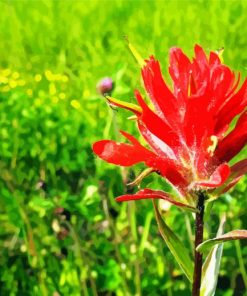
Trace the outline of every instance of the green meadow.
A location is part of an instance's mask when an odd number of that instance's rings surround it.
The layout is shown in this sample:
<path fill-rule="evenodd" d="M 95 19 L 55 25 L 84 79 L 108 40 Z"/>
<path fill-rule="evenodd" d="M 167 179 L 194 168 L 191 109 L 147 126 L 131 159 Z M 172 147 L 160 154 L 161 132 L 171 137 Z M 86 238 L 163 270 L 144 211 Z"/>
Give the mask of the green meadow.
<path fill-rule="evenodd" d="M 126 169 L 103 162 L 92 153 L 92 142 L 103 139 L 124 140 L 119 133 L 120 128 L 138 137 L 135 121 L 127 120 L 131 113 L 119 109 L 115 110 L 107 105 L 105 98 L 95 91 L 98 80 L 110 76 L 114 82 L 113 97 L 135 103 L 133 92 L 136 88 L 144 92 L 139 67 L 126 46 L 126 36 L 144 58 L 154 55 L 160 60 L 165 78 L 170 81 L 168 71 L 169 47 L 179 46 L 192 58 L 194 44 L 200 44 L 207 52 L 224 47 L 223 59 L 234 71 L 241 72 L 241 82 L 247 75 L 247 28 L 246 23 L 247 1 L 199 1 L 103 0 L 82 1 L 0 0 L 0 231 L 0 296 L 23 296 L 57 296 L 61 295 L 106 296 L 154 296 L 158 295 L 177 296 L 190 296 L 190 285 L 164 243 L 158 231 L 151 200 L 146 200 L 119 204 L 114 199 L 130 189 L 125 185 L 141 172 L 144 166 L 139 165 Z M 216 296 L 235 296 L 246 295 L 247 285 L 247 240 L 225 243 Z M 246 202 L 246 178 L 243 178 L 234 189 L 215 201 L 206 224 L 205 238 L 213 238 L 216 234 L 220 218 L 226 212 L 225 232 L 234 229 L 247 229 Z M 181 239 L 186 247 L 192 251 L 193 227 L 193 216 L 172 206 L 163 210 L 163 217 Z M 154 188 L 166 189 L 168 185 L 158 177 L 152 175 L 144 180 L 144 185 Z M 246 157 L 246 149 L 238 155 L 239 160 Z"/>

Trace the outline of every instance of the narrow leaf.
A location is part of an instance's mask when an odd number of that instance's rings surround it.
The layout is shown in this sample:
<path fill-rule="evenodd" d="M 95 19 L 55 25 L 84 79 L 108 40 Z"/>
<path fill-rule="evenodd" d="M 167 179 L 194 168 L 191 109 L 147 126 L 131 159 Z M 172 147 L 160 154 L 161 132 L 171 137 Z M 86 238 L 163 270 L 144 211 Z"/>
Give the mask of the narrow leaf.
<path fill-rule="evenodd" d="M 202 272 L 202 279 L 200 292 L 200 296 L 213 296 L 215 293 L 216 288 L 217 284 L 219 271 L 220 267 L 220 263 L 222 255 L 223 249 L 223 244 L 221 243 L 222 244 L 218 244 L 213 248 L 212 248 L 205 261 L 203 265 Z M 221 221 L 217 234 L 219 236 L 223 234 L 223 230 L 225 221 L 225 215 L 224 215 L 221 220 Z"/>
<path fill-rule="evenodd" d="M 108 96 L 106 96 L 106 98 L 110 105 L 117 107 L 120 107 L 128 110 L 133 112 L 137 115 L 139 115 L 143 112 L 142 111 L 141 107 L 135 104 L 124 101 L 122 101 L 118 99 Z"/>
<path fill-rule="evenodd" d="M 144 67 L 145 63 L 145 61 L 141 56 L 134 46 L 130 43 L 127 36 L 125 36 L 125 39 L 127 43 L 129 49 L 135 59 L 138 63 L 141 68 Z"/>
<path fill-rule="evenodd" d="M 247 239 L 247 230 L 234 230 L 232 231 L 217 237 L 213 239 L 208 240 L 197 246 L 197 251 L 201 252 L 201 253 L 205 252 L 208 248 L 210 248 L 215 245 L 221 243 L 223 243 L 227 241 L 242 239 Z"/>
<path fill-rule="evenodd" d="M 148 176 L 152 173 L 156 171 L 152 168 L 147 168 L 139 174 L 134 181 L 131 182 L 126 185 L 129 186 L 133 186 L 140 185 L 143 179 Z"/>
<path fill-rule="evenodd" d="M 156 218 L 159 230 L 162 236 L 171 252 L 190 282 L 192 282 L 193 276 L 193 264 L 188 252 L 188 251 L 184 246 L 183 244 L 175 234 L 168 226 L 164 221 L 161 216 L 157 207 L 154 201 L 153 202 L 155 213 Z"/>

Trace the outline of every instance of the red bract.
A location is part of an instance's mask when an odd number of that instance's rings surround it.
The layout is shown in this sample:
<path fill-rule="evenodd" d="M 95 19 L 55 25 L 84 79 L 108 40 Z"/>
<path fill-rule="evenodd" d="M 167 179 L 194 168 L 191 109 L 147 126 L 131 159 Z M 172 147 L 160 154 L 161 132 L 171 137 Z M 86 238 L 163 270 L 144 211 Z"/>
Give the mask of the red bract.
<path fill-rule="evenodd" d="M 232 181 L 231 169 L 227 163 L 245 146 L 247 138 L 247 114 L 245 110 L 247 99 L 247 79 L 239 88 L 240 75 L 236 76 L 227 66 L 223 65 L 218 55 L 211 51 L 208 58 L 201 46 L 195 45 L 195 57 L 191 60 L 178 48 L 171 48 L 170 53 L 170 60 L 169 71 L 173 84 L 172 91 L 167 85 L 162 75 L 159 62 L 152 56 L 145 62 L 141 72 L 145 87 L 153 106 L 152 108 L 146 103 L 139 91 L 135 91 L 135 96 L 139 105 L 123 102 L 110 97 L 107 98 L 110 104 L 116 106 L 124 108 L 134 113 L 140 133 L 146 141 L 150 148 L 145 148 L 139 141 L 129 134 L 122 132 L 130 143 L 128 144 L 105 140 L 97 142 L 93 145 L 93 150 L 98 156 L 106 161 L 117 165 L 128 166 L 143 162 L 167 180 L 176 189 L 177 197 L 172 196 L 172 199 L 182 200 L 191 205 L 196 205 L 193 201 L 196 192 L 200 190 L 209 190 L 219 187 L 223 193 L 229 186 L 229 178 L 231 177 L 231 184 L 238 180 L 246 171 L 246 165 L 233 165 L 234 175 L 238 176 Z M 168 194 L 164 192 L 151 192 L 148 188 L 131 196 L 127 195 L 117 199 L 121 201 L 145 198 L 158 198 L 167 199 Z M 240 116 L 233 130 L 228 132 L 230 124 L 234 118 Z M 236 172 L 239 166 L 241 172 Z"/>

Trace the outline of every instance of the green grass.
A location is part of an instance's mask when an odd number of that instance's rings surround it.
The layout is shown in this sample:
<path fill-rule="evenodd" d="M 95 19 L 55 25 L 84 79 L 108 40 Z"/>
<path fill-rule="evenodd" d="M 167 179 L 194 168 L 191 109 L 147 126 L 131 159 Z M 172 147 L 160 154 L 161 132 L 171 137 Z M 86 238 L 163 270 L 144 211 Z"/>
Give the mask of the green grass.
<path fill-rule="evenodd" d="M 133 122 L 126 122 L 127 113 L 123 111 L 113 112 L 96 92 L 96 85 L 99 79 L 105 76 L 113 77 L 116 87 L 112 95 L 133 101 L 133 89 L 142 87 L 140 79 L 140 69 L 127 49 L 124 39 L 126 35 L 144 57 L 154 54 L 161 61 L 162 67 L 167 78 L 168 53 L 171 46 L 180 46 L 192 57 L 194 44 L 199 43 L 208 51 L 224 47 L 224 62 L 237 71 L 241 71 L 243 77 L 247 75 L 246 40 L 246 25 L 247 1 L 128 1 L 1 1 L 0 42 L 0 234 L 0 280 L 0 295 L 86 295 L 189 295 L 189 284 L 185 278 L 158 234 L 151 202 L 146 201 L 119 205 L 114 201 L 114 197 L 123 193 L 122 176 L 137 173 L 141 170 L 140 166 L 128 171 L 103 163 L 92 154 L 91 146 L 94 141 L 104 138 L 118 138 L 118 128 L 135 133 Z M 245 204 L 246 186 L 244 180 L 233 191 L 220 199 L 214 206 L 208 223 L 206 236 L 213 237 L 217 230 L 220 212 L 227 212 L 227 230 L 247 227 Z M 242 255 L 234 244 L 229 243 L 224 250 L 217 295 L 244 295 L 243 262 L 247 263 L 247 246 L 242 243 Z M 173 207 L 165 215 L 166 221 L 190 249 L 190 243 L 185 225 L 193 220 Z M 153 186 L 166 186 L 162 181 L 150 177 L 146 182 L 154 182 Z M 61 207 L 67 210 L 61 214 Z M 239 265 L 237 256 L 242 260 Z"/>

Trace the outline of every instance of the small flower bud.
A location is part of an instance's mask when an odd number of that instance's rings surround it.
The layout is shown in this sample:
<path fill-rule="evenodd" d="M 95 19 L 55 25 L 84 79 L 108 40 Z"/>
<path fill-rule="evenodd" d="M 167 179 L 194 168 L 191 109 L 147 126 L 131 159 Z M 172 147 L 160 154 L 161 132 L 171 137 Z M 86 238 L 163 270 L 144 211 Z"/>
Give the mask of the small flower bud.
<path fill-rule="evenodd" d="M 110 77 L 106 77 L 102 79 L 98 82 L 97 87 L 97 89 L 98 93 L 102 95 L 109 94 L 111 93 L 114 87 L 114 85 L 113 81 Z"/>

